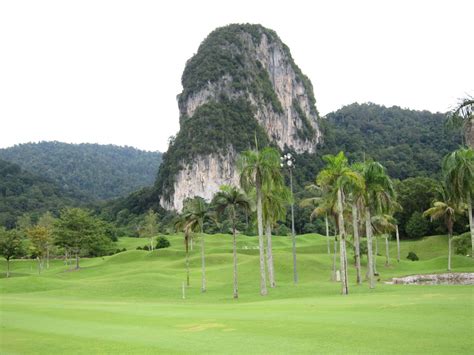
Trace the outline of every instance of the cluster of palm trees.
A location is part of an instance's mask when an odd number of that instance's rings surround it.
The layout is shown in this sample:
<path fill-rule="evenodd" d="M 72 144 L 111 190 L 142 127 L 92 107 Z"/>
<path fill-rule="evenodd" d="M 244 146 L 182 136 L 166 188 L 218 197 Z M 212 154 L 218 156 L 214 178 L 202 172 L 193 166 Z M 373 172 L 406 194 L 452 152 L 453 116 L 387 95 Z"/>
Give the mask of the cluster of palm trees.
<path fill-rule="evenodd" d="M 429 216 L 432 220 L 443 219 L 448 232 L 448 271 L 451 271 L 451 244 L 453 232 L 453 226 L 457 217 L 467 212 L 469 221 L 469 226 L 471 238 L 471 257 L 474 257 L 474 229 L 472 211 L 472 197 L 474 193 L 474 150 L 470 148 L 461 148 L 444 157 L 442 168 L 443 172 L 443 180 L 439 189 L 438 198 L 433 203 L 434 206 L 424 212 L 424 216 Z"/>
<path fill-rule="evenodd" d="M 400 261 L 400 248 L 397 222 L 392 214 L 402 209 L 397 202 L 393 184 L 384 167 L 379 162 L 369 161 L 351 164 L 342 151 L 336 155 L 323 156 L 326 166 L 316 177 L 316 184 L 307 187 L 315 192 L 315 196 L 301 202 L 302 207 L 311 205 L 315 207 L 311 216 L 325 216 L 329 255 L 331 248 L 329 242 L 329 219 L 332 219 L 336 231 L 334 241 L 333 264 L 333 279 L 336 279 L 336 268 L 337 248 L 339 244 L 341 294 L 345 295 L 349 293 L 347 242 L 348 235 L 352 234 L 357 284 L 362 284 L 363 279 L 361 267 L 361 235 L 365 235 L 367 246 L 367 268 L 366 277 L 370 288 L 374 288 L 377 274 L 375 258 L 378 251 L 377 235 L 385 236 L 386 267 L 390 263 L 388 241 L 390 234 L 395 231 L 397 242 L 397 260 Z M 260 282 L 260 295 L 268 295 L 267 283 L 272 288 L 276 286 L 275 272 L 272 247 L 272 230 L 277 221 L 281 221 L 285 218 L 287 205 L 293 201 L 292 193 L 285 185 L 280 166 L 279 152 L 275 148 L 268 147 L 261 150 L 251 150 L 243 152 L 238 160 L 241 188 L 224 185 L 213 199 L 212 208 L 201 198 L 197 197 L 187 202 L 176 224 L 177 229 L 183 231 L 186 254 L 187 285 L 189 286 L 189 248 L 196 234 L 200 235 L 201 247 L 202 281 L 202 292 L 206 292 L 205 255 L 203 227 L 207 220 L 217 224 L 217 216 L 226 214 L 232 225 L 233 243 L 233 297 L 238 298 L 237 250 L 236 243 L 238 213 L 256 211 L 258 236 Z M 449 248 L 448 269 L 451 270 L 451 244 L 452 226 L 456 216 L 468 209 L 472 243 L 474 248 L 472 213 L 472 196 L 474 188 L 474 151 L 469 148 L 461 148 L 446 157 L 443 163 L 444 185 L 440 198 L 425 214 L 433 219 L 444 218 L 449 236 Z"/>
<path fill-rule="evenodd" d="M 261 150 L 249 150 L 242 153 L 238 161 L 241 189 L 237 187 L 224 185 L 214 197 L 212 202 L 213 210 L 208 206 L 202 198 L 196 197 L 186 203 L 175 225 L 177 229 L 184 232 L 184 236 L 186 255 L 187 285 L 189 286 L 189 247 L 196 232 L 200 234 L 201 246 L 202 282 L 202 292 L 206 292 L 205 261 L 203 226 L 206 220 L 217 222 L 217 215 L 226 213 L 232 223 L 233 241 L 233 272 L 234 278 L 233 297 L 238 299 L 238 281 L 236 235 L 237 214 L 239 210 L 247 213 L 252 210 L 256 210 L 257 220 L 260 275 L 260 295 L 268 295 L 267 282 L 272 289 L 276 284 L 272 245 L 272 230 L 277 221 L 284 220 L 286 213 L 286 207 L 292 198 L 290 191 L 285 185 L 280 166 L 280 158 L 279 153 L 275 148 L 267 147 Z M 264 233 L 266 237 L 266 244 L 264 238 Z"/>

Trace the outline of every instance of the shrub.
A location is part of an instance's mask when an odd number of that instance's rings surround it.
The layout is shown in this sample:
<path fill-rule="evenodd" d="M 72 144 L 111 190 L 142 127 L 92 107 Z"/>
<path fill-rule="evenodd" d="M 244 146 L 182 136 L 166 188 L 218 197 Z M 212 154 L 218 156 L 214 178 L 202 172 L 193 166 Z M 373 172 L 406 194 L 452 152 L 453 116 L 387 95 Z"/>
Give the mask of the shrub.
<path fill-rule="evenodd" d="M 464 233 L 463 235 L 457 236 L 453 238 L 453 245 L 455 254 L 462 255 L 468 255 L 471 249 L 471 238 L 470 233 Z"/>
<path fill-rule="evenodd" d="M 141 249 L 144 250 L 149 251 L 150 249 L 148 245 L 146 245 Z"/>
<path fill-rule="evenodd" d="M 169 241 L 166 237 L 163 236 L 159 236 L 157 240 L 156 249 L 166 248 L 170 246 L 170 242 Z"/>
<path fill-rule="evenodd" d="M 409 252 L 407 256 L 407 260 L 408 259 L 412 261 L 418 261 L 419 259 L 417 255 L 415 255 L 417 254 L 413 252 Z"/>
<path fill-rule="evenodd" d="M 116 249 L 115 254 L 122 252 L 122 250 L 120 249 Z"/>
<path fill-rule="evenodd" d="M 124 248 L 120 251 L 124 252 L 127 251 L 127 250 L 128 249 Z"/>
<path fill-rule="evenodd" d="M 420 212 L 414 212 L 411 216 L 406 225 L 405 229 L 407 233 L 410 238 L 417 238 L 425 236 L 429 232 L 430 224 L 428 220 L 424 218 Z"/>
<path fill-rule="evenodd" d="M 142 250 L 144 249 L 140 246 L 139 246 L 135 249 L 138 250 Z"/>

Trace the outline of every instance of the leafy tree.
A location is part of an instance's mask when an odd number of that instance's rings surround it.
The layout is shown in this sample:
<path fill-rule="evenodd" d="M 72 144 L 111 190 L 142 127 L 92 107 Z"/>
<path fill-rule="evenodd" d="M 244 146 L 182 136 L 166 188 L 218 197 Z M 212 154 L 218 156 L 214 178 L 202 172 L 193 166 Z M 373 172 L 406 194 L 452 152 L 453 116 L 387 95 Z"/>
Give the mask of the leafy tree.
<path fill-rule="evenodd" d="M 461 148 L 444 157 L 443 166 L 444 180 L 452 198 L 460 202 L 463 202 L 467 204 L 469 222 L 471 237 L 471 257 L 474 257 L 474 227 L 472 207 L 472 198 L 474 194 L 474 150 L 470 148 Z"/>
<path fill-rule="evenodd" d="M 415 211 L 411 216 L 407 223 L 405 228 L 408 236 L 412 238 L 419 238 L 423 236 L 428 235 L 427 234 L 429 230 L 429 222 L 424 218 L 422 213 L 417 211 Z"/>
<path fill-rule="evenodd" d="M 11 230 L 7 231 L 2 227 L 0 227 L 0 255 L 6 259 L 7 263 L 7 267 L 6 278 L 10 277 L 10 260 L 13 258 L 23 256 L 25 251 L 24 250 L 23 242 L 21 233 L 17 230 Z"/>
<path fill-rule="evenodd" d="M 52 236 L 53 234 L 55 219 L 52 214 L 48 211 L 40 217 L 37 224 L 39 226 L 46 228 L 47 231 L 49 236 Z M 48 242 L 46 246 L 46 268 L 49 269 L 49 262 L 50 254 L 52 246 L 52 242 L 53 242 L 52 238 L 48 238 Z"/>
<path fill-rule="evenodd" d="M 169 241 L 166 237 L 162 236 L 161 236 L 157 238 L 156 250 L 157 249 L 167 248 L 171 245 Z"/>
<path fill-rule="evenodd" d="M 457 201 L 449 194 L 449 190 L 444 186 L 439 190 L 439 199 L 433 202 L 433 207 L 425 211 L 423 215 L 425 217 L 429 217 L 435 220 L 439 219 L 443 219 L 447 229 L 448 233 L 448 271 L 451 271 L 451 247 L 453 231 L 453 226 L 457 215 L 461 215 L 464 211 L 464 206 Z"/>
<path fill-rule="evenodd" d="M 158 216 L 157 212 L 156 214 L 151 208 L 145 216 L 143 226 L 140 230 L 140 235 L 144 236 L 149 238 L 150 247 L 149 250 L 153 252 L 153 239 L 156 235 L 158 231 L 158 224 L 157 222 Z"/>
<path fill-rule="evenodd" d="M 211 220 L 215 221 L 215 217 L 209 206 L 202 197 L 197 196 L 192 199 L 185 201 L 185 204 L 182 215 L 185 222 L 185 228 L 191 231 L 200 233 L 201 245 L 202 278 L 202 284 L 201 291 L 206 293 L 206 285 L 205 262 L 205 249 L 204 236 L 203 225 L 206 220 Z"/>
<path fill-rule="evenodd" d="M 260 267 L 260 293 L 262 296 L 267 295 L 264 249 L 263 232 L 263 189 L 269 188 L 273 185 L 282 185 L 282 177 L 280 169 L 280 157 L 278 152 L 275 148 L 267 147 L 260 151 L 256 150 L 250 150 L 243 152 L 238 161 L 240 176 L 240 184 L 248 194 L 254 187 L 256 192 L 257 221 L 259 245 Z"/>
<path fill-rule="evenodd" d="M 338 218 L 337 222 L 340 239 L 340 253 L 341 275 L 341 283 L 342 289 L 341 293 L 344 295 L 348 294 L 348 276 L 347 265 L 346 242 L 346 235 L 344 221 L 344 205 L 345 191 L 349 189 L 349 186 L 358 186 L 362 189 L 364 182 L 362 176 L 350 168 L 346 157 L 342 151 L 336 155 L 327 155 L 323 158 L 327 164 L 325 168 L 319 173 L 316 179 L 317 183 L 322 187 L 327 189 L 337 196 L 337 206 Z"/>
<path fill-rule="evenodd" d="M 432 202 L 436 197 L 439 183 L 434 179 L 426 177 L 414 177 L 399 181 L 394 184 L 397 195 L 397 201 L 402 206 L 402 210 L 396 212 L 395 216 L 399 224 L 401 237 L 407 237 L 406 224 L 414 212 L 417 212 L 421 213 L 429 208 Z M 429 232 L 434 232 L 431 228 Z"/>
<path fill-rule="evenodd" d="M 105 236 L 105 224 L 98 219 L 92 216 L 90 211 L 77 208 L 67 208 L 61 211 L 60 218 L 55 222 L 54 231 L 56 245 L 70 251 L 75 255 L 76 261 L 76 269 L 79 269 L 79 256 L 83 253 L 89 251 L 96 255 L 99 254 L 106 254 L 111 244 L 111 239 Z"/>
<path fill-rule="evenodd" d="M 250 202 L 245 193 L 233 186 L 223 185 L 215 196 L 213 202 L 216 207 L 217 213 L 222 214 L 228 212 L 232 223 L 233 245 L 233 298 L 238 299 L 238 285 L 237 262 L 236 233 L 237 214 L 238 210 L 249 211 L 251 207 Z"/>
<path fill-rule="evenodd" d="M 44 261 L 47 255 L 49 247 L 52 243 L 52 235 L 50 230 L 43 226 L 38 225 L 29 228 L 25 231 L 30 241 L 30 246 L 32 254 L 37 257 L 38 263 L 38 271 L 40 274 L 44 267 Z"/>

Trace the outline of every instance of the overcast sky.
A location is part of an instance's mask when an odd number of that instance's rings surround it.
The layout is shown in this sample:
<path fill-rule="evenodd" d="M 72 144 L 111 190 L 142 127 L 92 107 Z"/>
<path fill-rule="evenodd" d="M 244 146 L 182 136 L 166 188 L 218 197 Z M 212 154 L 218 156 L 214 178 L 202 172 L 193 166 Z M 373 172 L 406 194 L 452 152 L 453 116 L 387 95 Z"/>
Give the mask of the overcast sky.
<path fill-rule="evenodd" d="M 168 138 L 179 130 L 176 96 L 182 89 L 180 81 L 185 62 L 196 52 L 200 43 L 214 28 L 231 23 L 259 23 L 274 30 L 289 47 L 296 62 L 313 83 L 318 108 L 322 115 L 354 102 L 366 102 L 443 112 L 448 110 L 463 96 L 474 93 L 474 31 L 473 24 L 474 0 L 422 1 L 298 1 L 294 0 L 184 1 L 64 1 L 20 1 L 0 1 L 0 148 L 31 141 L 54 140 L 75 143 L 85 142 L 134 146 L 146 150 L 166 151 Z"/>

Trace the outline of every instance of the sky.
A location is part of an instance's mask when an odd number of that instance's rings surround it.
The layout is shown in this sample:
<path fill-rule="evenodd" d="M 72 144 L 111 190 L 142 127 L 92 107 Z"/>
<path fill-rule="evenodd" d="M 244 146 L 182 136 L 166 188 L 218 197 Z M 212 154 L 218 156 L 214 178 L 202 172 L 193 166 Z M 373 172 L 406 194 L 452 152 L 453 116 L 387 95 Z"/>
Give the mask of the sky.
<path fill-rule="evenodd" d="M 131 146 L 150 151 L 167 151 L 168 138 L 179 131 L 179 117 L 176 96 L 182 91 L 181 76 L 186 62 L 197 50 L 199 45 L 213 29 L 232 23 L 258 23 L 274 30 L 289 47 L 296 63 L 313 83 L 318 109 L 323 115 L 354 102 L 368 102 L 434 112 L 445 112 L 453 107 L 460 98 L 474 94 L 474 33 L 473 24 L 474 0 L 423 1 L 419 0 L 371 1 L 249 0 L 149 1 L 90 1 L 6 0 L 0 2 L 0 149 L 21 143 L 54 140 L 72 143 L 95 143 Z"/>

